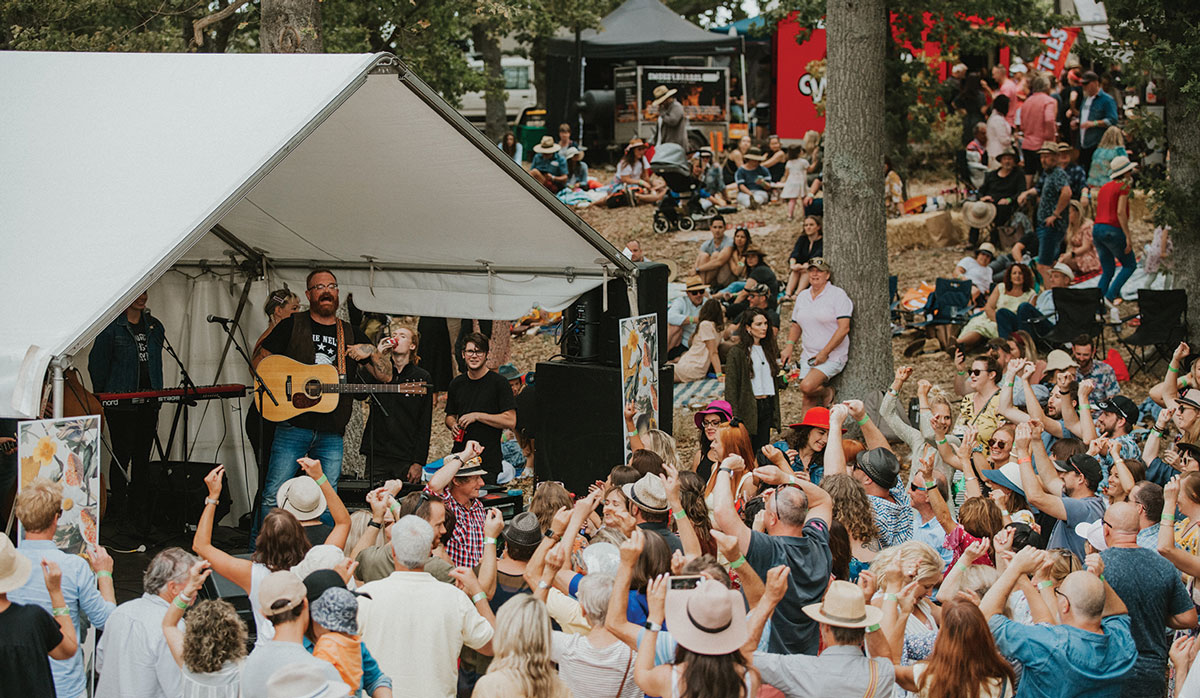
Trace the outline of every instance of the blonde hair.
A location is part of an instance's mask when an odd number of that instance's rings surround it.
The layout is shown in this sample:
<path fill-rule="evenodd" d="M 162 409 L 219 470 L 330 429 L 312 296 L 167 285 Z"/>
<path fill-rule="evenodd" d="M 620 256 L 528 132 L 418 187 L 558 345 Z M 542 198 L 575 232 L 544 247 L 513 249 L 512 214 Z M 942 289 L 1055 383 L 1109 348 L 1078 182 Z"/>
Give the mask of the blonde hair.
<path fill-rule="evenodd" d="M 946 391 L 939 386 L 934 385 L 930 390 L 927 397 L 931 408 L 937 404 L 945 405 L 950 411 L 953 418 L 954 412 L 953 405 L 949 396 Z"/>
<path fill-rule="evenodd" d="M 347 554 L 352 551 L 362 535 L 366 532 L 368 525 L 372 518 L 372 512 L 368 509 L 359 509 L 351 514 L 351 524 L 349 533 L 343 549 Z"/>
<path fill-rule="evenodd" d="M 872 570 L 882 570 L 877 576 L 879 588 L 884 588 L 893 581 L 893 577 L 896 573 L 892 571 L 893 563 L 898 561 L 900 570 L 906 569 L 911 563 L 915 563 L 915 573 L 912 577 L 899 580 L 905 583 L 914 580 L 940 580 L 944 565 L 943 561 L 937 552 L 929 545 L 919 541 L 911 540 L 896 546 L 886 548 L 877 555 L 871 565 Z"/>
<path fill-rule="evenodd" d="M 1064 548 L 1057 548 L 1047 551 L 1053 554 L 1053 561 L 1049 573 L 1052 581 L 1057 584 L 1062 582 L 1070 573 L 1084 569 L 1083 565 L 1077 556 L 1071 550 Z"/>
<path fill-rule="evenodd" d="M 666 463 L 677 469 L 680 469 L 680 463 L 677 453 L 675 438 L 660 429 L 651 429 L 641 435 L 644 448 L 655 453 Z"/>
<path fill-rule="evenodd" d="M 559 693 L 558 674 L 550 660 L 551 629 L 549 615 L 544 603 L 528 594 L 518 594 L 503 604 L 496 614 L 495 632 L 493 640 L 494 658 L 487 673 L 508 669 L 521 685 L 521 696 L 552 696 Z"/>
<path fill-rule="evenodd" d="M 1107 128 L 1103 135 L 1098 147 L 1103 148 L 1125 147 L 1125 142 L 1122 129 L 1115 125 Z"/>
<path fill-rule="evenodd" d="M 62 487 L 60 483 L 40 477 L 23 487 L 14 504 L 14 513 L 26 531 L 36 533 L 49 529 L 54 523 L 55 517 L 61 512 L 63 502 Z"/>
<path fill-rule="evenodd" d="M 420 335 L 416 328 L 409 322 L 402 318 L 394 318 L 387 323 L 385 330 L 385 336 L 392 337 L 397 332 L 403 329 L 409 331 L 411 335 L 411 348 L 409 362 L 415 365 L 419 362 L 418 351 L 420 340 Z M 385 353 L 392 354 L 392 349 L 387 349 Z"/>

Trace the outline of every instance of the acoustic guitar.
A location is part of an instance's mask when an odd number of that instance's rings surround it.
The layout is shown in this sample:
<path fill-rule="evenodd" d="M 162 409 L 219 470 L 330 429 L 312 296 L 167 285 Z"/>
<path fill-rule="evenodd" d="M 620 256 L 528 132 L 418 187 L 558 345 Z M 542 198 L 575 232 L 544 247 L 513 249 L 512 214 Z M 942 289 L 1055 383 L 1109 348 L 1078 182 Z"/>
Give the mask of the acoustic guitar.
<path fill-rule="evenodd" d="M 281 422 L 307 412 L 330 413 L 337 407 L 341 394 L 395 393 L 409 395 L 421 395 L 428 391 L 428 383 L 414 382 L 387 384 L 353 384 L 340 382 L 336 366 L 318 364 L 312 365 L 304 364 L 282 355 L 269 355 L 259 363 L 257 370 L 263 382 L 280 404 L 276 405 L 264 392 L 261 401 L 261 413 L 263 418 L 275 422 Z"/>

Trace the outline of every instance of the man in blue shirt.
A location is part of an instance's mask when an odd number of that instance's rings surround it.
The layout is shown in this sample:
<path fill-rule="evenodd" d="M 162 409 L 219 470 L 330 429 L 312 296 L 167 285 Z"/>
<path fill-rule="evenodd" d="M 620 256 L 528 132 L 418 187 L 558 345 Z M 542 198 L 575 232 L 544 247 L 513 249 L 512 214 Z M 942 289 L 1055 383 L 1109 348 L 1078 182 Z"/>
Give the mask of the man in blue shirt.
<path fill-rule="evenodd" d="M 929 496 L 922 474 L 914 471 L 911 475 L 909 488 L 913 518 L 912 527 L 914 539 L 927 544 L 937 551 L 946 566 L 953 562 L 954 552 L 944 546 L 947 533 L 939 521 L 929 501 Z M 945 474 L 940 471 L 935 471 L 936 488 L 946 502 L 951 501 L 948 483 Z"/>
<path fill-rule="evenodd" d="M 1078 119 L 1078 127 L 1080 135 L 1080 164 L 1085 171 L 1089 170 L 1093 155 L 1108 127 L 1116 125 L 1118 121 L 1118 112 L 1115 99 L 1101 89 L 1097 73 L 1087 70 L 1081 75 L 1083 99 Z"/>
<path fill-rule="evenodd" d="M 1104 501 L 1095 495 L 1103 474 L 1097 459 L 1085 454 L 1078 454 L 1061 461 L 1051 461 L 1040 440 L 1034 442 L 1029 424 L 1024 422 L 1016 428 L 1012 453 L 1020 465 L 1020 483 L 1029 504 L 1041 512 L 1058 520 L 1051 531 L 1046 549 L 1069 548 L 1081 560 L 1085 556 L 1084 541 L 1074 530 L 1079 523 L 1098 521 L 1104 514 Z M 1035 472 L 1032 457 L 1037 459 L 1038 467 Z"/>
<path fill-rule="evenodd" d="M 669 306 L 667 313 L 668 335 L 668 359 L 682 354 L 690 345 L 690 340 L 696 329 L 699 310 L 706 298 L 708 286 L 697 275 L 685 279 L 685 294 L 674 299 Z"/>
<path fill-rule="evenodd" d="M 44 479 L 38 479 L 23 488 L 14 505 L 15 513 L 25 531 L 25 538 L 16 549 L 38 569 L 43 559 L 58 564 L 62 572 L 61 589 L 74 626 L 80 634 L 80 646 L 73 657 L 63 660 L 50 659 L 57 696 L 82 696 L 86 694 L 87 684 L 83 661 L 82 638 L 87 633 L 80 616 L 98 628 L 103 629 L 109 616 L 116 608 L 112 576 L 113 560 L 101 546 L 90 555 L 91 567 L 82 557 L 67 554 L 57 548 L 53 539 L 63 504 L 62 485 Z M 34 574 L 19 588 L 8 593 L 11 602 L 38 606 L 52 613 L 52 604 L 42 575 Z"/>
<path fill-rule="evenodd" d="M 1072 195 L 1069 179 L 1066 173 L 1058 164 L 1059 145 L 1048 141 L 1038 151 L 1044 172 L 1041 190 L 1034 223 L 1038 242 L 1037 268 L 1044 279 L 1048 275 L 1051 267 L 1059 258 L 1068 225 L 1068 208 Z"/>
<path fill-rule="evenodd" d="M 535 153 L 529 170 L 534 179 L 555 193 L 564 186 L 567 180 L 567 162 L 560 152 L 561 146 L 554 141 L 553 137 L 547 135 L 543 137 L 540 143 L 533 148 Z"/>
<path fill-rule="evenodd" d="M 1021 663 L 1024 671 L 1015 698 L 1115 698 L 1123 693 L 1125 679 L 1137 661 L 1138 653 L 1130 628 L 1131 623 L 1126 606 L 1110 586 L 1091 571 L 1077 571 L 1069 574 L 1055 592 L 1061 624 L 1053 625 L 1049 610 L 1042 602 L 1027 575 L 1042 567 L 1046 553 L 1029 546 L 1019 552 L 982 600 L 980 610 L 987 617 L 999 651 L 1007 658 Z M 1005 617 L 1002 612 L 1011 592 L 1019 584 L 1032 599 L 1031 608 L 1036 624 L 1026 625 Z"/>

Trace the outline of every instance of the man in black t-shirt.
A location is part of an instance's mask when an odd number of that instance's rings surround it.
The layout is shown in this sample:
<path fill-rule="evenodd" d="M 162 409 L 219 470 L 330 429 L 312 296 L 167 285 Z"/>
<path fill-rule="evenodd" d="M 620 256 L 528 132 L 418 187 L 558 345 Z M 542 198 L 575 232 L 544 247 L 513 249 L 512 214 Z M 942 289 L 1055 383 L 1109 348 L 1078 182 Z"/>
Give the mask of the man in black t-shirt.
<path fill-rule="evenodd" d="M 163 389 L 162 351 L 165 338 L 162 322 L 150 315 L 147 305 L 148 294 L 143 291 L 124 312 L 104 329 L 94 342 L 88 358 L 88 367 L 93 391 L 97 393 L 131 392 Z M 111 439 L 114 461 L 119 467 L 111 468 L 107 484 L 111 490 L 107 503 L 105 515 L 108 520 L 120 519 L 128 512 L 136 514 L 135 526 L 142 531 L 147 529 L 152 508 L 145 505 L 151 498 L 154 474 L 149 467 L 150 452 L 156 432 L 159 407 L 157 403 L 107 407 L 104 414 Z"/>
<path fill-rule="evenodd" d="M 467 442 L 476 441 L 483 447 L 482 464 L 488 474 L 484 476 L 486 484 L 494 484 L 501 469 L 501 434 L 504 429 L 513 429 L 516 425 L 516 410 L 514 396 L 507 380 L 485 366 L 490 341 L 482 333 L 470 333 L 464 337 L 462 356 L 468 370 L 452 380 L 448 390 L 445 422 L 454 440 L 452 452 L 462 451 Z"/>
<path fill-rule="evenodd" d="M 339 301 L 338 285 L 332 271 L 321 269 L 309 273 L 306 283 L 306 296 L 310 304 L 308 312 L 298 312 L 278 323 L 262 342 L 254 358 L 255 366 L 270 354 L 281 354 L 305 364 L 339 365 L 338 322 L 342 328 L 341 350 L 349 361 L 345 362 L 346 382 L 387 382 L 392 376 L 386 358 L 377 353 L 360 329 L 336 317 Z M 276 506 L 276 495 L 280 486 L 299 472 L 298 458 L 307 457 L 320 461 L 325 475 L 336 490 L 343 457 L 343 434 L 352 409 L 352 401 L 343 395 L 334 410 L 328 413 L 306 412 L 277 425 L 263 488 L 260 494 L 261 505 L 252 527 L 251 538 L 252 549 L 259 523 L 267 511 Z M 284 399 L 276 390 L 276 399 Z"/>

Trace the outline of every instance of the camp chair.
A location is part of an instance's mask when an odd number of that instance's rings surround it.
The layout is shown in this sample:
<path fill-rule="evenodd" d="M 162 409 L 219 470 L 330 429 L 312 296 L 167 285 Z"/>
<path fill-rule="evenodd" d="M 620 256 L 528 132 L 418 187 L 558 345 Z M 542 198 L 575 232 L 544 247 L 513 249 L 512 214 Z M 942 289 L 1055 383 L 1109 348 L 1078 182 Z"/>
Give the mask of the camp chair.
<path fill-rule="evenodd" d="M 1057 320 L 1052 330 L 1043 336 L 1037 337 L 1050 349 L 1057 348 L 1069 343 L 1076 337 L 1084 333 L 1090 337 L 1103 339 L 1101 322 L 1098 318 L 1101 311 L 1102 294 L 1098 288 L 1054 288 L 1052 294 Z"/>
<path fill-rule="evenodd" d="M 1169 360 L 1175 348 L 1187 335 L 1187 296 L 1185 290 L 1152 290 L 1142 289 L 1138 291 L 1139 326 L 1125 338 L 1118 335 L 1117 339 L 1129 352 L 1130 377 L 1160 359 Z"/>
<path fill-rule="evenodd" d="M 972 282 L 968 280 L 937 278 L 934 291 L 930 296 L 925 307 L 919 314 L 925 315 L 926 320 L 913 323 L 909 327 L 920 328 L 938 325 L 961 325 L 966 323 L 971 313 L 971 294 Z"/>

